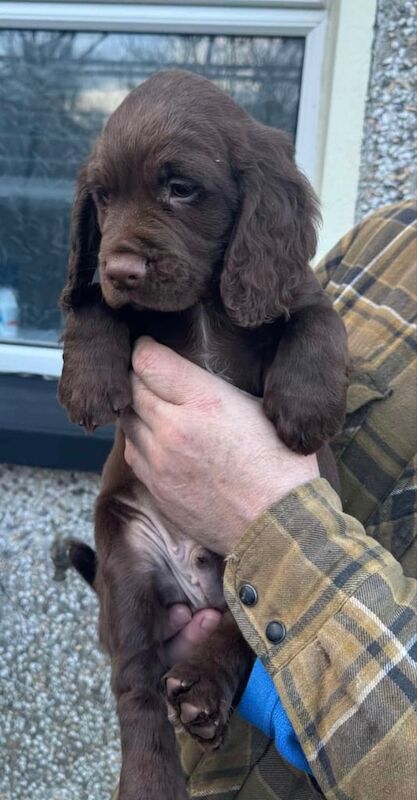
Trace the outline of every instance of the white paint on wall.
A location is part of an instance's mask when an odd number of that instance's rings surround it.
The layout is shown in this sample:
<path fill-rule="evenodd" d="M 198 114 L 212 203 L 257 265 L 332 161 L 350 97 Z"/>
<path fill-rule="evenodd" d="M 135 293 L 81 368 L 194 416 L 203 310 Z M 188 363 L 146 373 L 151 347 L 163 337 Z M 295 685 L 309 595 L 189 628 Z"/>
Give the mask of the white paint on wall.
<path fill-rule="evenodd" d="M 320 239 L 318 256 L 324 255 L 353 225 L 359 180 L 361 149 L 367 90 L 370 70 L 374 24 L 376 11 L 376 0 L 330 0 L 328 5 L 329 13 L 326 55 L 324 64 L 319 144 L 322 168 L 318 170 L 319 178 L 316 187 L 322 204 L 323 226 Z"/>

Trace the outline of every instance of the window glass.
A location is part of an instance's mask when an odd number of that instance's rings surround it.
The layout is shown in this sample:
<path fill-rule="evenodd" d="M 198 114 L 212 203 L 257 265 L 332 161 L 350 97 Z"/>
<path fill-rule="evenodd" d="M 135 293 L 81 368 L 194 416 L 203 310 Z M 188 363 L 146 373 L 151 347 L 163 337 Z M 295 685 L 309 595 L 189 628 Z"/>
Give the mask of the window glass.
<path fill-rule="evenodd" d="M 158 69 L 183 68 L 204 74 L 228 92 L 256 118 L 266 124 L 286 129 L 294 138 L 296 130 L 304 47 L 304 38 L 254 37 L 207 35 L 177 35 L 3 30 L 0 35 L 0 338 L 22 342 L 56 344 L 62 323 L 56 302 L 64 281 L 67 257 L 70 210 L 75 176 L 93 141 L 107 118 L 128 92 Z"/>

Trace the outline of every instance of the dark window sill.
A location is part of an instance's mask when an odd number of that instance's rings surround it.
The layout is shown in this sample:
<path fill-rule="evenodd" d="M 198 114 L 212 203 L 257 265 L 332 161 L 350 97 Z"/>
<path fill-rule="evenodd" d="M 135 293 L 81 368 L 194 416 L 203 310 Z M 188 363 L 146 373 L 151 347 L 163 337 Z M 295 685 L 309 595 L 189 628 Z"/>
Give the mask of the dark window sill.
<path fill-rule="evenodd" d="M 15 375 L 0 375 L 0 462 L 5 463 L 70 470 L 80 470 L 100 472 L 113 443 L 113 427 L 107 427 L 96 431 L 93 435 L 89 435 L 81 428 L 70 423 L 64 410 L 59 405 L 56 398 L 57 384 L 56 380 L 46 380 L 38 376 L 23 377 Z"/>

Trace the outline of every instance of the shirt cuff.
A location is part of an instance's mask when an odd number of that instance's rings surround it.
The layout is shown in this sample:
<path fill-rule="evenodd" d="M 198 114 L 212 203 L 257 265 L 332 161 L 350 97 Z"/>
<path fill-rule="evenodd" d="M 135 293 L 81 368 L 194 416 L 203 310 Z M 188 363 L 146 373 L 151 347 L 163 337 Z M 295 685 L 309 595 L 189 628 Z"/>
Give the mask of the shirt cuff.
<path fill-rule="evenodd" d="M 271 678 L 258 658 L 254 665 L 250 676 L 236 711 L 246 720 L 263 731 L 266 736 L 273 739 L 277 750 L 284 759 L 297 768 L 305 772 L 311 772 L 306 757 L 296 736 L 294 729 L 277 692 L 276 688 Z"/>
<path fill-rule="evenodd" d="M 224 582 L 226 600 L 243 634 L 251 647 L 273 673 L 288 663 L 313 639 L 326 621 L 338 612 L 347 599 L 368 577 L 386 566 L 387 553 L 377 542 L 366 535 L 362 526 L 358 521 L 342 512 L 340 499 L 325 479 L 320 478 L 299 487 L 265 512 L 250 526 L 234 551 L 227 559 Z"/>

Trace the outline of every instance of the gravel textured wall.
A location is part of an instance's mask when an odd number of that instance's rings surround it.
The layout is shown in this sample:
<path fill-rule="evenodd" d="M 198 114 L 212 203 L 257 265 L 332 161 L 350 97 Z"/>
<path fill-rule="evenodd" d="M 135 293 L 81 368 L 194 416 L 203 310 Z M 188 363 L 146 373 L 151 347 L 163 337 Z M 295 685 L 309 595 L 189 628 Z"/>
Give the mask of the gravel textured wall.
<path fill-rule="evenodd" d="M 414 0 L 378 0 L 363 140 L 361 170 L 357 204 L 357 218 L 382 205 L 416 195 L 417 171 L 416 130 L 417 126 L 417 5 Z"/>

